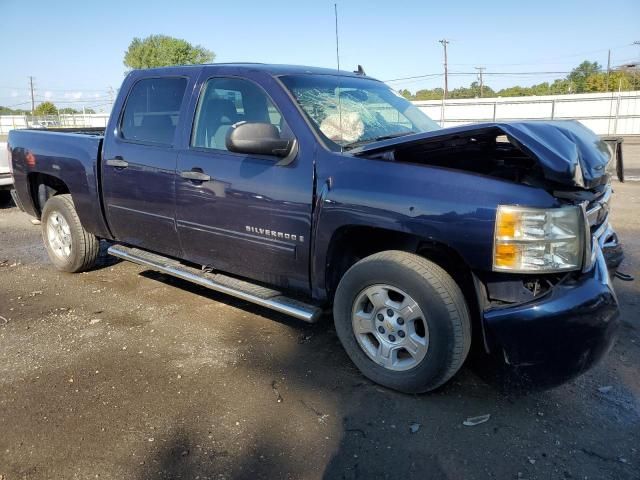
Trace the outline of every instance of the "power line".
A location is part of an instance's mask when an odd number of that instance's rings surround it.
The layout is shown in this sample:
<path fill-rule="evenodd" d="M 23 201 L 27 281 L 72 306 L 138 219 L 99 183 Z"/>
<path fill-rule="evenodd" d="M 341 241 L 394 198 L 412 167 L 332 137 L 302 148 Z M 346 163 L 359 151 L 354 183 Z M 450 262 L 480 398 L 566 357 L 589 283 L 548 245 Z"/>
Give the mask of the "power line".
<path fill-rule="evenodd" d="M 571 73 L 571 71 L 530 71 L 526 72 L 489 72 L 483 73 L 483 75 L 498 76 L 515 76 L 548 75 L 565 75 Z M 385 82 L 393 82 L 441 76 L 444 75 L 441 73 L 430 73 L 426 74 L 385 80 Z M 447 72 L 447 76 L 454 76 L 477 75 L 477 72 Z"/>

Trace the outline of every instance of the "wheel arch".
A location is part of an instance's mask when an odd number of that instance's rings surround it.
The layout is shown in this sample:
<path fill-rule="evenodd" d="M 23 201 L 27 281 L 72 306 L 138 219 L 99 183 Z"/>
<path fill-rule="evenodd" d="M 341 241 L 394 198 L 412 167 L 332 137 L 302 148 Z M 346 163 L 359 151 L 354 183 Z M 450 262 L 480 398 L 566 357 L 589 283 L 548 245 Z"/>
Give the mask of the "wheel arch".
<path fill-rule="evenodd" d="M 327 298 L 331 299 L 341 277 L 351 266 L 361 259 L 373 254 L 387 250 L 398 250 L 417 254 L 430 260 L 449 272 L 454 272 L 453 277 L 470 274 L 471 269 L 460 254 L 456 250 L 445 243 L 432 239 L 428 239 L 416 234 L 383 228 L 360 225 L 344 225 L 334 231 L 327 249 L 324 280 Z"/>
<path fill-rule="evenodd" d="M 45 204 L 48 199 L 56 195 L 63 194 L 71 194 L 69 188 L 65 182 L 58 177 L 48 174 L 37 172 L 30 172 L 27 179 L 29 187 L 30 198 L 36 214 L 39 219 Z"/>

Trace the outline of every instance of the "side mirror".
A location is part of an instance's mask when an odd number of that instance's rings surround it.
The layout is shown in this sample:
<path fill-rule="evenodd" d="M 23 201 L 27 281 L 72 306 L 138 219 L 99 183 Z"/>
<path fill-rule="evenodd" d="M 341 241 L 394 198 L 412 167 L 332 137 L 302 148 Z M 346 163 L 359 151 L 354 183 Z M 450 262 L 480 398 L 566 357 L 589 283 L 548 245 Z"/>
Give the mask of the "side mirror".
<path fill-rule="evenodd" d="M 226 141 L 226 146 L 229 151 L 240 153 L 253 154 L 270 155 L 280 157 L 286 157 L 291 153 L 295 140 L 282 139 L 277 128 L 271 124 L 267 123 L 240 123 L 233 126 L 227 134 Z"/>

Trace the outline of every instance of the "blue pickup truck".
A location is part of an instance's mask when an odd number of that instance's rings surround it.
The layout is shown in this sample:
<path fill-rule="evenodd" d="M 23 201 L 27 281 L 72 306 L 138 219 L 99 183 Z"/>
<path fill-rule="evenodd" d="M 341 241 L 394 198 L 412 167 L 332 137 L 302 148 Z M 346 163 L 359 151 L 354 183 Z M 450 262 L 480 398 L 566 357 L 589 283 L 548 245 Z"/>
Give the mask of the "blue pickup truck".
<path fill-rule="evenodd" d="M 383 83 L 362 73 L 306 67 L 254 64 L 216 64 L 131 71 L 124 81 L 105 130 L 50 131 L 13 130 L 7 139 L 17 204 L 28 214 L 41 219 L 44 242 L 52 263 L 61 271 L 77 272 L 93 268 L 101 240 L 109 241 L 109 254 L 312 323 L 332 305 L 336 332 L 349 357 L 365 376 L 379 384 L 405 392 L 427 392 L 443 384 L 459 370 L 472 346 L 516 371 L 565 381 L 587 370 L 609 350 L 617 328 L 618 307 L 610 276 L 622 259 L 622 249 L 608 219 L 611 186 L 608 172 L 611 150 L 592 132 L 577 122 L 507 122 L 443 128 Z"/>

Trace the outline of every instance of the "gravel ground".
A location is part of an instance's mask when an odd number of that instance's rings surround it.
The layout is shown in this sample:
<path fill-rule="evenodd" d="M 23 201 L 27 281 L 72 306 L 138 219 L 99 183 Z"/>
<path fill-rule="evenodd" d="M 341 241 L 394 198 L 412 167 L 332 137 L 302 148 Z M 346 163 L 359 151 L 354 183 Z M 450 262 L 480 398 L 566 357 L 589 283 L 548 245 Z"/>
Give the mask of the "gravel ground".
<path fill-rule="evenodd" d="M 0 479 L 99 478 L 216 478 L 357 478 L 640 479 L 640 283 L 615 282 L 622 310 L 622 325 L 618 342 L 604 361 L 582 377 L 556 389 L 524 395 L 502 391 L 479 379 L 469 361 L 451 382 L 433 394 L 408 396 L 378 387 L 362 377 L 343 353 L 329 319 L 311 327 L 271 312 L 106 257 L 99 269 L 79 275 L 59 274 L 48 264 L 38 229 L 16 208 L 0 210 Z M 622 270 L 640 278 L 640 182 L 615 186 L 613 221 L 627 247 Z M 490 413 L 490 420 L 477 426 L 462 425 L 466 418 Z"/>

